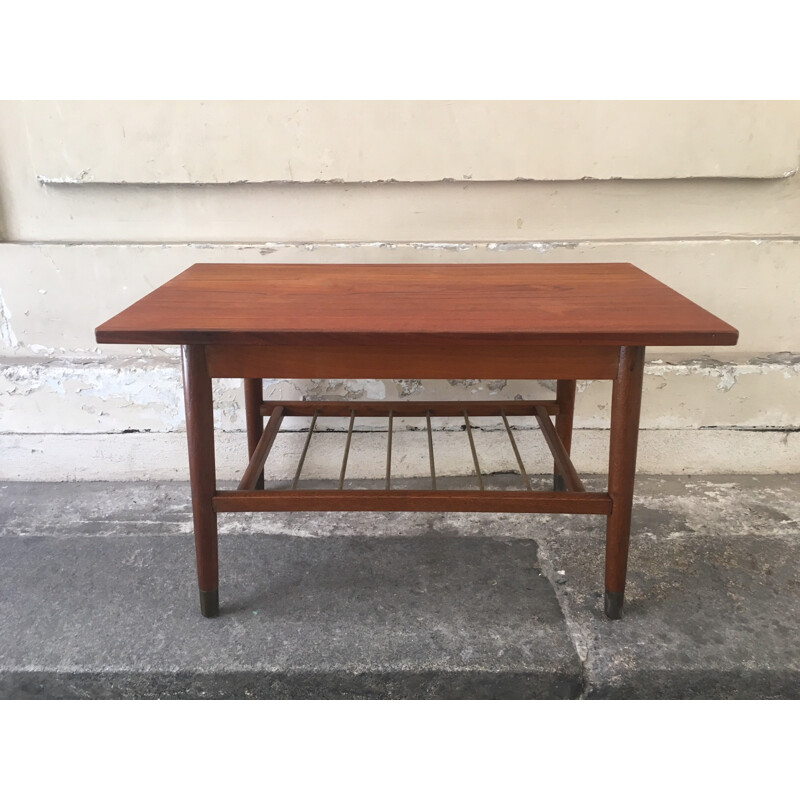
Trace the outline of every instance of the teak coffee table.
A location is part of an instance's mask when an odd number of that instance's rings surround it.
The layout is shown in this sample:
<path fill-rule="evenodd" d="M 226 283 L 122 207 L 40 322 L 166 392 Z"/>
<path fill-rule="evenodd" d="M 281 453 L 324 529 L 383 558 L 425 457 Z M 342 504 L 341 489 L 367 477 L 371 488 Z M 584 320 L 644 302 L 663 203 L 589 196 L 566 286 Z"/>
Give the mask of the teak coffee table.
<path fill-rule="evenodd" d="M 736 344 L 737 330 L 629 263 L 586 264 L 196 264 L 96 329 L 97 343 L 181 345 L 195 539 L 201 611 L 207 618 L 219 614 L 217 513 L 240 511 L 463 511 L 597 514 L 606 516 L 605 612 L 612 620 L 621 617 L 626 578 L 645 346 Z M 391 379 L 556 379 L 555 399 L 487 402 L 263 402 L 262 378 Z M 576 379 L 613 380 L 608 492 L 586 492 L 570 458 Z M 237 490 L 219 491 L 216 486 L 211 378 L 244 378 L 249 461 Z M 360 416 L 389 418 L 385 490 L 343 489 L 354 419 Z M 437 491 L 431 427 L 431 416 L 462 416 L 474 460 L 476 490 Z M 321 415 L 350 418 L 338 487 L 327 491 L 296 488 L 315 423 Z M 396 416 L 426 418 L 432 488 L 414 491 L 391 489 L 392 419 Z M 485 490 L 469 417 L 501 418 L 520 469 L 520 490 Z M 308 416 L 312 420 L 290 490 L 263 489 L 263 467 L 285 416 Z M 533 491 L 507 416 L 533 415 L 554 458 L 554 491 Z"/>

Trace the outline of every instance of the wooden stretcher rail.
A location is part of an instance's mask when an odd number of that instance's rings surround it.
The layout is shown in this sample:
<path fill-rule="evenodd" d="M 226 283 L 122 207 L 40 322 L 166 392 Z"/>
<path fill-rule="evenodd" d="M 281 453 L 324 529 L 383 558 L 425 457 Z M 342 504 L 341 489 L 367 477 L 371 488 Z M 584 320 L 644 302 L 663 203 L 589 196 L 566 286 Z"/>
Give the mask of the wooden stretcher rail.
<path fill-rule="evenodd" d="M 464 491 L 402 490 L 274 490 L 252 491 L 219 491 L 212 497 L 215 512 L 273 511 L 456 511 L 586 514 L 609 515 L 612 509 L 612 499 L 608 493 L 571 492 L 491 491 L 469 490 Z"/>
<path fill-rule="evenodd" d="M 283 419 L 283 410 L 280 406 L 276 406 L 273 411 L 253 454 L 239 485 L 239 490 L 251 490 L 256 488 L 256 484 L 278 433 Z"/>
<path fill-rule="evenodd" d="M 536 417 L 543 435 L 556 463 L 559 473 L 564 479 L 567 489 L 573 492 L 586 490 L 583 484 L 552 422 L 543 409 L 537 408 Z"/>
<path fill-rule="evenodd" d="M 545 409 L 550 416 L 559 414 L 559 403 L 553 400 L 527 400 L 525 401 L 504 401 L 500 402 L 482 401 L 453 402 L 449 401 L 422 402 L 418 401 L 379 401 L 375 402 L 365 401 L 348 402 L 344 401 L 295 401 L 265 402 L 261 404 L 261 414 L 268 417 L 277 406 L 283 407 L 284 416 L 311 416 L 316 413 L 321 416 L 349 417 L 353 409 L 358 417 L 387 417 L 392 413 L 395 417 L 434 416 L 444 416 L 461 417 L 466 409 L 471 416 L 499 416 L 503 410 L 507 416 L 535 416 L 537 406 Z"/>

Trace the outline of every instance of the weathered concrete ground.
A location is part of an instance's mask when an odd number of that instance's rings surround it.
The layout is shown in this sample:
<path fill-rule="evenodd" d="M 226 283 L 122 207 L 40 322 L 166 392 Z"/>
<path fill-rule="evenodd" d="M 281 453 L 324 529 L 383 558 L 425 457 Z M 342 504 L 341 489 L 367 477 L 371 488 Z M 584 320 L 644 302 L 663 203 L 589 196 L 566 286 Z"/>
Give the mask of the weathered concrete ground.
<path fill-rule="evenodd" d="M 796 476 L 642 477 L 638 480 L 625 619 L 611 623 L 602 614 L 604 519 L 596 517 L 454 514 L 250 514 L 221 516 L 221 616 L 213 621 L 200 618 L 195 585 L 188 484 L 176 483 L 11 483 L 0 485 L 0 697 L 497 697 L 741 698 L 800 697 L 800 482 Z M 588 479 L 589 488 L 602 489 L 602 481 Z M 496 476 L 498 487 L 514 480 Z"/>

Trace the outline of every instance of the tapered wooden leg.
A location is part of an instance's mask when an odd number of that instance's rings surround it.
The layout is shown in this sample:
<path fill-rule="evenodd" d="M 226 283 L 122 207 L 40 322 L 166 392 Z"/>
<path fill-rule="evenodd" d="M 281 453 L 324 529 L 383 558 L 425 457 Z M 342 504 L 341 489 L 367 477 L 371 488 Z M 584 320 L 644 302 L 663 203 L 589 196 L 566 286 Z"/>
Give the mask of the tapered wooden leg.
<path fill-rule="evenodd" d="M 206 617 L 218 616 L 218 563 L 217 518 L 211 502 L 216 489 L 212 386 L 206 363 L 205 348 L 201 345 L 183 345 L 182 350 L 182 359 L 191 487 L 197 567 L 201 612 Z"/>
<path fill-rule="evenodd" d="M 244 383 L 246 418 L 249 458 L 252 458 L 263 432 L 264 423 L 260 408 L 263 401 L 263 379 L 244 378 Z M 262 470 L 256 482 L 255 489 L 264 489 L 264 474 Z"/>
<path fill-rule="evenodd" d="M 557 380 L 557 401 L 559 405 L 559 412 L 556 416 L 555 423 L 556 431 L 563 444 L 568 455 L 570 453 L 573 424 L 576 384 L 576 380 Z M 566 491 L 566 486 L 563 476 L 559 475 L 558 467 L 554 463 L 554 491 Z"/>
<path fill-rule="evenodd" d="M 609 493 L 612 499 L 612 511 L 607 520 L 605 588 L 605 614 L 612 619 L 619 619 L 622 614 L 627 568 L 641 400 L 645 347 L 620 347 L 619 372 L 613 383 L 611 417 L 609 468 Z"/>

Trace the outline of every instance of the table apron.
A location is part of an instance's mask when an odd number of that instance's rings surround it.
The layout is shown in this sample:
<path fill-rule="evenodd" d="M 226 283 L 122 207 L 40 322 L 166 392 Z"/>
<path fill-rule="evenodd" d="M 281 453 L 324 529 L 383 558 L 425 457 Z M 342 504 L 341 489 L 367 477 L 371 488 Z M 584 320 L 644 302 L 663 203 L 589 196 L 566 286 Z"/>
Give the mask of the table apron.
<path fill-rule="evenodd" d="M 334 340 L 318 342 L 279 343 L 266 345 L 232 345 L 214 344 L 205 346 L 208 374 L 214 378 L 239 378 L 418 379 L 613 379 L 617 376 L 620 350 L 619 346 L 530 344 L 523 341 L 503 341 L 475 339 L 464 341 L 446 339 L 400 342 L 394 345 L 346 342 Z"/>

